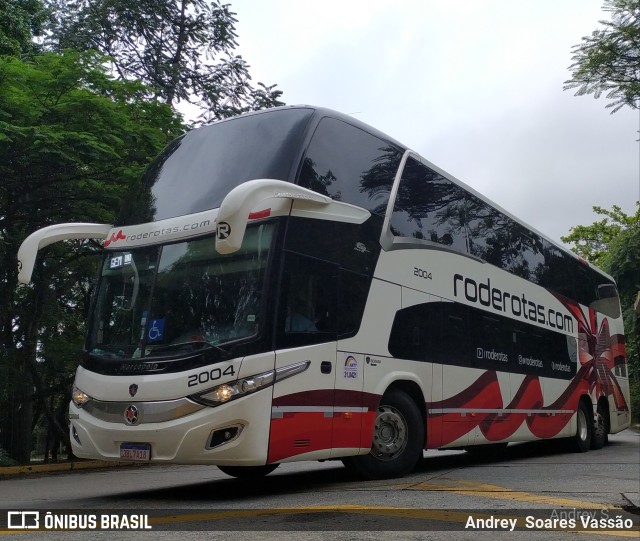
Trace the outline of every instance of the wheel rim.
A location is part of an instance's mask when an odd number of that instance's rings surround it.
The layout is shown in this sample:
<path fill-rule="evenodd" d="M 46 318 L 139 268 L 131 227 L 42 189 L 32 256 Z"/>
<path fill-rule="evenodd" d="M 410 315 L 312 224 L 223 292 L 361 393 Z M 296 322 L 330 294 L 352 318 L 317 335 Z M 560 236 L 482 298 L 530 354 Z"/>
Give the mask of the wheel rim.
<path fill-rule="evenodd" d="M 397 410 L 390 406 L 383 406 L 379 408 L 374 427 L 373 443 L 371 453 L 376 458 L 382 461 L 392 460 L 405 449 L 408 441 L 408 429 L 406 421 L 402 414 Z"/>
<path fill-rule="evenodd" d="M 583 442 L 587 440 L 588 431 L 587 420 L 584 411 L 581 409 L 579 409 L 578 414 L 578 435 L 579 439 Z"/>

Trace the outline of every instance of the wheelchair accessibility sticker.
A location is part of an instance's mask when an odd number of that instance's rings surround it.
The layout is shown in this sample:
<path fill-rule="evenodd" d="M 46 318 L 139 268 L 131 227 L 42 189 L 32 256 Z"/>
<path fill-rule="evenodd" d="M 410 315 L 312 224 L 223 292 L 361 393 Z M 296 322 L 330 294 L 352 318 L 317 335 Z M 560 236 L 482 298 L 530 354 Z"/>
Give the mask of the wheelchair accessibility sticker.
<path fill-rule="evenodd" d="M 165 321 L 163 317 L 158 319 L 150 319 L 147 334 L 147 340 L 150 342 L 158 342 L 164 340 L 164 329 Z"/>

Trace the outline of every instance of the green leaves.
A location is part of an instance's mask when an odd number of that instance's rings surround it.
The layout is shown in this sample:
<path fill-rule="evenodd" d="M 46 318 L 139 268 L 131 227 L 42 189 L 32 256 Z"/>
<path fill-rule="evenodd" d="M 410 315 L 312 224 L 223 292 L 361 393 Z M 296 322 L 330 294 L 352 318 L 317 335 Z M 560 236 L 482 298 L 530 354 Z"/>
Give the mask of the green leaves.
<path fill-rule="evenodd" d="M 583 37 L 581 43 L 573 47 L 573 63 L 569 68 L 572 72 L 572 78 L 565 82 L 564 89 L 576 89 L 576 95 L 593 94 L 596 99 L 603 95 L 612 101 L 605 106 L 613 113 L 626 105 L 634 109 L 640 107 L 640 0 L 605 0 L 604 9 L 612 14 L 612 21 L 599 21 L 605 28 L 594 31 L 590 36 Z"/>
<path fill-rule="evenodd" d="M 89 282 L 94 273 L 96 245 L 89 242 L 70 242 L 48 246 L 39 256 L 34 283 L 28 287 L 17 285 L 17 249 L 27 234 L 48 224 L 73 221 L 113 223 L 122 204 L 145 208 L 134 196 L 127 199 L 128 187 L 139 185 L 143 170 L 167 143 L 187 129 L 173 105 L 185 100 L 202 107 L 201 122 L 281 104 L 276 85 L 252 84 L 247 63 L 236 54 L 235 14 L 217 0 L 45 0 L 46 12 L 40 0 L 0 0 L 0 375 L 0 438 L 0 445 L 22 461 L 30 460 L 32 394 L 47 396 L 41 386 L 55 387 L 71 375 L 78 359 L 74 352 L 83 341 L 84 310 Z M 43 44 L 35 45 L 32 37 L 40 35 L 46 17 L 47 23 Z M 47 409 L 47 401 L 38 399 L 36 406 Z"/>
<path fill-rule="evenodd" d="M 640 290 L 640 203 L 637 203 L 638 207 L 635 214 L 629 216 L 616 205 L 610 211 L 596 206 L 593 211 L 604 218 L 588 226 L 577 226 L 572 228 L 569 235 L 562 238 L 563 242 L 574 243 L 573 251 L 593 263 L 601 267 L 613 277 L 618 287 L 623 314 L 627 353 L 632 381 L 635 377 L 634 404 L 632 408 L 637 419 L 640 395 L 640 329 L 638 317 L 634 310 L 634 302 Z"/>
<path fill-rule="evenodd" d="M 588 226 L 577 225 L 571 228 L 569 235 L 562 237 L 561 240 L 566 243 L 573 244 L 572 249 L 578 255 L 604 269 L 608 266 L 607 260 L 609 248 L 613 240 L 617 238 L 621 232 L 640 223 L 640 206 L 634 215 L 628 215 L 622 211 L 620 207 L 614 205 L 611 211 L 597 206 L 593 207 L 594 212 L 604 218 Z"/>
<path fill-rule="evenodd" d="M 31 52 L 35 49 L 32 39 L 32 35 L 40 35 L 46 13 L 40 0 L 0 0 L 0 55 L 18 55 Z"/>
<path fill-rule="evenodd" d="M 121 80 L 136 80 L 145 83 L 150 98 L 172 105 L 185 101 L 201 107 L 202 112 L 201 122 L 222 118 L 248 111 L 283 104 L 279 100 L 282 92 L 259 82 L 256 88 L 251 83 L 248 64 L 233 52 L 236 46 L 235 18 L 228 4 L 222 4 L 217 0 L 142 0 L 135 2 L 127 0 L 78 0 L 68 3 L 66 10 L 57 10 L 58 18 L 48 45 L 55 50 L 70 48 L 82 50 L 97 49 L 111 56 L 114 70 Z"/>
<path fill-rule="evenodd" d="M 85 311 L 77 308 L 86 303 L 88 285 L 95 272 L 95 245 L 87 242 L 71 242 L 46 248 L 39 259 L 32 287 L 18 286 L 16 252 L 25 236 L 38 228 L 55 223 L 78 221 L 106 223 L 113 222 L 129 185 L 138 181 L 145 166 L 172 139 L 184 131 L 181 119 L 167 104 L 147 101 L 149 91 L 138 82 L 118 81 L 106 69 L 107 59 L 95 51 L 66 51 L 62 54 L 47 53 L 33 57 L 28 61 L 13 57 L 0 57 L 0 233 L 0 373 L 16 375 L 0 380 L 0 444 L 21 460 L 28 460 L 29 445 L 18 442 L 30 442 L 31 420 L 19 413 L 29 404 L 16 398 L 16 389 L 31 393 L 35 384 L 38 394 L 46 394 L 44 387 L 60 385 L 72 375 L 83 340 Z"/>

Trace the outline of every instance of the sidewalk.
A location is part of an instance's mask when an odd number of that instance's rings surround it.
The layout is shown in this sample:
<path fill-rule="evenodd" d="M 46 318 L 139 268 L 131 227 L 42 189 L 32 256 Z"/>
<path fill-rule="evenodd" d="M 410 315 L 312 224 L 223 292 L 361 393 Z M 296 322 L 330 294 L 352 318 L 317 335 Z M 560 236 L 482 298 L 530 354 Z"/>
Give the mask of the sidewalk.
<path fill-rule="evenodd" d="M 147 463 L 133 462 L 120 462 L 85 460 L 66 461 L 65 462 L 11 466 L 0 466 L 0 479 L 6 476 L 13 476 L 31 474 L 58 472 L 64 472 L 80 470 L 99 469 L 113 467 L 125 467 L 147 465 Z"/>

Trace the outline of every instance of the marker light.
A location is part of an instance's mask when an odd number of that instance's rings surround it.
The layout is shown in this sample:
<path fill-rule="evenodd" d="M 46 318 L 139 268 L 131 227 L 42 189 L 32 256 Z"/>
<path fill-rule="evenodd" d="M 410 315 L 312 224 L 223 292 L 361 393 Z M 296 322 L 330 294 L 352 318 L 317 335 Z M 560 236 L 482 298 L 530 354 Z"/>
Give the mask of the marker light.
<path fill-rule="evenodd" d="M 81 408 L 92 398 L 74 385 L 72 391 L 71 397 L 73 402 L 77 407 Z"/>

